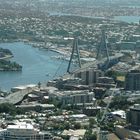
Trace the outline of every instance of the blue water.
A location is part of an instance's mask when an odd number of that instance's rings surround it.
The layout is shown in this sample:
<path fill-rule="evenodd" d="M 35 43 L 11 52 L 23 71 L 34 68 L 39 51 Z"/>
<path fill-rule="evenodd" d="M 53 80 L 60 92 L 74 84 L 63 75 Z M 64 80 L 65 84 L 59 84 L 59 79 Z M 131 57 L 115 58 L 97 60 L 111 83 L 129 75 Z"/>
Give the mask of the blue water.
<path fill-rule="evenodd" d="M 117 16 L 113 18 L 116 20 L 121 21 L 129 23 L 139 23 L 140 17 L 140 16 Z"/>
<path fill-rule="evenodd" d="M 112 19 L 115 20 L 116 20 L 129 23 L 139 23 L 140 19 L 140 16 L 116 16 Z M 55 12 L 51 12 L 50 15 L 53 16 L 79 16 L 87 18 L 100 19 L 107 19 L 105 17 L 101 17 L 91 16 L 86 16 L 71 14 L 61 13 Z"/>
<path fill-rule="evenodd" d="M 15 61 L 23 66 L 22 72 L 0 72 L 0 88 L 3 90 L 10 90 L 10 88 L 16 86 L 20 85 L 33 84 L 37 84 L 40 80 L 40 82 L 47 83 L 48 80 L 52 79 L 64 74 L 66 71 L 68 64 L 68 62 L 61 60 L 54 59 L 50 56 L 55 56 L 60 54 L 54 52 L 42 50 L 40 50 L 37 48 L 33 48 L 33 47 L 29 45 L 25 45 L 24 43 L 18 42 L 14 43 L 2 43 L 1 42 L 0 47 L 10 49 L 12 52 L 14 56 L 15 57 L 10 60 Z M 49 77 L 48 75 L 49 73 Z"/>

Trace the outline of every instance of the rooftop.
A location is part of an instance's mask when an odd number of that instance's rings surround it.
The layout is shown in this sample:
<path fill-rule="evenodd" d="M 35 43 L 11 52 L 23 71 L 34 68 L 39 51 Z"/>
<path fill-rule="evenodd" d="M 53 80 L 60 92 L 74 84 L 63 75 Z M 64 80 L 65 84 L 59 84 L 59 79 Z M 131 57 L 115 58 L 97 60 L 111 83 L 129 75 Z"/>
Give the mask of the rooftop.
<path fill-rule="evenodd" d="M 33 125 L 29 124 L 25 122 L 21 122 L 19 123 L 15 124 L 17 125 L 8 125 L 7 129 L 31 129 L 29 130 L 34 129 Z"/>
<path fill-rule="evenodd" d="M 93 92 L 89 92 L 89 90 L 78 90 L 70 91 L 72 90 L 68 91 L 58 91 L 54 93 L 52 93 L 53 95 L 60 96 L 66 96 L 75 95 L 88 94 L 93 94 Z"/>
<path fill-rule="evenodd" d="M 140 111 L 140 104 L 135 104 L 134 106 L 130 107 L 130 109 Z"/>
<path fill-rule="evenodd" d="M 64 130 L 62 134 L 63 135 L 76 136 L 84 136 L 84 135 L 86 131 L 85 129 L 80 129 L 78 130 Z"/>
<path fill-rule="evenodd" d="M 108 135 L 108 140 L 121 140 L 113 133 L 111 134 Z"/>
<path fill-rule="evenodd" d="M 124 112 L 126 111 L 120 110 L 112 112 L 111 113 L 111 114 L 120 116 L 121 118 L 125 119 L 126 117 L 126 113 Z"/>
<path fill-rule="evenodd" d="M 22 90 L 24 89 L 36 87 L 36 85 L 34 84 L 30 84 L 28 85 L 23 85 L 11 88 L 13 89 L 17 89 Z"/>

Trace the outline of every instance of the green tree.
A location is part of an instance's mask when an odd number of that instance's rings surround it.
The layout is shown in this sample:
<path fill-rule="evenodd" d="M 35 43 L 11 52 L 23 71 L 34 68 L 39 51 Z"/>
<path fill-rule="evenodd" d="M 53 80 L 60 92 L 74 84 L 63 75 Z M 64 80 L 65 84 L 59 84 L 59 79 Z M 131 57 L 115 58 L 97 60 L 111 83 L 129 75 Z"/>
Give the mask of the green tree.
<path fill-rule="evenodd" d="M 85 135 L 83 140 L 97 140 L 97 136 L 96 133 L 92 133 L 92 129 L 90 129 L 86 131 Z"/>
<path fill-rule="evenodd" d="M 41 82 L 38 82 L 38 87 L 40 90 L 41 86 Z"/>
<path fill-rule="evenodd" d="M 129 106 L 133 104 L 132 102 L 128 101 L 126 97 L 120 96 L 118 97 L 113 98 L 113 100 L 110 104 L 110 108 L 119 109 L 121 109 L 126 110 Z"/>
<path fill-rule="evenodd" d="M 96 122 L 94 118 L 90 118 L 89 121 L 89 128 L 92 128 L 95 123 L 96 125 Z"/>
<path fill-rule="evenodd" d="M 42 111 L 42 107 L 38 105 L 38 106 L 35 107 L 35 111 L 37 112 L 41 112 Z"/>
<path fill-rule="evenodd" d="M 61 137 L 65 140 L 69 140 L 70 138 L 70 136 L 66 135 L 68 136 L 63 136 Z"/>
<path fill-rule="evenodd" d="M 75 123 L 74 125 L 74 129 L 81 129 L 81 124 L 79 123 Z"/>
<path fill-rule="evenodd" d="M 14 116 L 14 115 L 18 114 L 22 114 L 24 111 L 22 109 L 16 108 L 13 104 L 9 103 L 4 103 L 0 104 L 0 113 L 9 113 L 9 114 Z"/>

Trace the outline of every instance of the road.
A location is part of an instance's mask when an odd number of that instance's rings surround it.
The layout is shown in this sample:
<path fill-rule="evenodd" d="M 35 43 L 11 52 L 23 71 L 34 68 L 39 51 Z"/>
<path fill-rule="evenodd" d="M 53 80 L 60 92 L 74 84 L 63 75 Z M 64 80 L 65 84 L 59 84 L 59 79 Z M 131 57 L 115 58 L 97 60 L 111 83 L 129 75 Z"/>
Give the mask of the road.
<path fill-rule="evenodd" d="M 20 100 L 21 102 L 25 95 L 26 95 L 30 93 L 35 89 L 33 88 L 26 88 L 28 89 L 21 90 L 17 92 L 12 93 L 5 97 L 5 98 L 0 100 L 0 104 L 5 103 L 9 103 L 16 104 L 20 102 Z"/>
<path fill-rule="evenodd" d="M 28 88 L 23 90 L 17 91 L 19 92 L 15 92 L 11 94 L 10 94 L 6 97 L 5 98 L 0 100 L 0 104 L 2 103 L 6 103 L 6 102 L 10 103 L 15 104 L 19 103 L 24 97 L 26 95 L 32 92 L 36 87 L 32 88 Z M 86 63 L 86 64 L 82 66 L 83 67 L 79 69 L 74 71 L 74 72 L 71 73 L 73 74 L 79 71 L 84 70 L 87 68 L 89 68 L 98 64 L 102 63 L 106 61 L 106 59 L 103 59 L 99 61 L 95 61 L 90 63 Z M 118 58 L 124 56 L 121 54 L 117 54 L 114 56 L 112 56 L 111 55 L 110 60 L 113 59 Z M 68 75 L 64 75 L 63 78 L 70 77 L 73 75 L 69 74 Z"/>
<path fill-rule="evenodd" d="M 82 67 L 72 72 L 73 73 L 75 73 L 86 69 L 94 66 L 97 66 L 98 64 L 105 63 L 106 59 L 107 58 L 102 58 L 104 59 L 97 61 L 99 60 L 96 60 L 92 62 L 87 63 L 83 65 L 82 66 Z M 117 53 L 113 56 L 110 56 L 110 61 L 118 58 L 120 58 L 124 55 L 121 53 Z"/>

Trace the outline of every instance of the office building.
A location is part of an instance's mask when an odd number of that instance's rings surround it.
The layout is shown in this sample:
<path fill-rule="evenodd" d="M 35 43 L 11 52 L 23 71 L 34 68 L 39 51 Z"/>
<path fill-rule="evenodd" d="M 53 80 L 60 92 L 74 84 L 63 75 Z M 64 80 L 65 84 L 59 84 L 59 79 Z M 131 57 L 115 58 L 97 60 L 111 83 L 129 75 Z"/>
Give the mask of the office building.
<path fill-rule="evenodd" d="M 127 121 L 130 125 L 131 127 L 136 129 L 140 129 L 140 104 L 135 104 L 132 108 L 131 106 L 127 114 Z"/>
<path fill-rule="evenodd" d="M 132 90 L 130 91 L 135 90 L 140 90 L 140 70 L 133 70 L 129 72 L 128 72 L 125 77 L 125 89 L 128 90 Z"/>
<path fill-rule="evenodd" d="M 91 68 L 90 68 L 86 70 L 85 70 L 75 73 L 75 77 L 81 78 L 83 80 L 83 84 L 88 85 L 93 85 L 97 83 L 99 77 L 103 77 L 104 76 L 104 72 L 103 71 Z"/>

